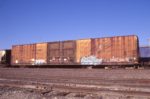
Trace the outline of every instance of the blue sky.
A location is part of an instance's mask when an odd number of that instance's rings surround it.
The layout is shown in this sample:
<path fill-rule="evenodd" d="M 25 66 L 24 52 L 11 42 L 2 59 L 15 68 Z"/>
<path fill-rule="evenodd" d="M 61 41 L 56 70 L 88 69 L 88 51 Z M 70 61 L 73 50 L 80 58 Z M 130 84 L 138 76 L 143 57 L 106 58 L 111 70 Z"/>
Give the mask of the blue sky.
<path fill-rule="evenodd" d="M 140 41 L 140 45 L 148 45 L 148 38 L 150 38 L 150 0 L 0 0 L 0 49 L 11 48 L 11 45 L 20 44 L 32 43 L 39 42 L 56 41 L 60 40 L 83 39 L 81 38 L 107 37 L 121 35 L 128 35 L 133 34 L 138 36 Z"/>

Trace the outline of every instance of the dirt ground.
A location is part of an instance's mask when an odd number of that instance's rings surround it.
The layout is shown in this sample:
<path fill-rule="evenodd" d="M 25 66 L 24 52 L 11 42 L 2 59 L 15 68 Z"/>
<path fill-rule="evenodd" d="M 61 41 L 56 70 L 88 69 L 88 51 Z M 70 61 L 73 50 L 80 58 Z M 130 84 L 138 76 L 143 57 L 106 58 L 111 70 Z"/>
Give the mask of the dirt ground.
<path fill-rule="evenodd" d="M 149 97 L 143 96 L 129 96 L 117 94 L 100 93 L 94 94 L 77 93 L 60 91 L 52 91 L 46 92 L 37 90 L 27 89 L 12 87 L 0 87 L 0 99 L 150 99 Z"/>
<path fill-rule="evenodd" d="M 126 70 L 124 69 L 107 69 L 109 70 L 101 69 L 60 69 L 54 68 L 56 69 L 42 68 L 0 68 L 0 99 L 54 99 L 150 99 L 150 70 L 140 69 L 135 69 L 137 70 L 131 69 Z"/>

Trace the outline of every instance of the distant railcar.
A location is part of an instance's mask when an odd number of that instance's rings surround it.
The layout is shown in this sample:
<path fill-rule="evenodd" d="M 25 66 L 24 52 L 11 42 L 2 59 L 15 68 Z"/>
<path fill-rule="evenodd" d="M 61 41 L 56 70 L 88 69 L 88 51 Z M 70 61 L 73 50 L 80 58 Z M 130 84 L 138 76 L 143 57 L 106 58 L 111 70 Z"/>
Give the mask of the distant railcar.
<path fill-rule="evenodd" d="M 145 66 L 149 66 L 150 64 L 150 46 L 142 46 L 144 47 L 140 47 L 140 61 L 141 65 Z"/>
<path fill-rule="evenodd" d="M 95 38 L 76 40 L 61 41 L 53 42 L 49 42 L 32 44 L 20 45 L 14 45 L 12 48 L 12 59 L 11 64 L 14 65 L 50 65 L 48 66 L 55 65 L 95 65 L 99 66 L 106 65 L 133 65 L 138 64 L 139 60 L 139 44 L 138 37 L 134 35 L 129 35 L 131 36 L 119 36 L 111 37 L 99 38 Z"/>
<path fill-rule="evenodd" d="M 0 65 L 10 65 L 11 59 L 11 50 L 0 50 Z"/>

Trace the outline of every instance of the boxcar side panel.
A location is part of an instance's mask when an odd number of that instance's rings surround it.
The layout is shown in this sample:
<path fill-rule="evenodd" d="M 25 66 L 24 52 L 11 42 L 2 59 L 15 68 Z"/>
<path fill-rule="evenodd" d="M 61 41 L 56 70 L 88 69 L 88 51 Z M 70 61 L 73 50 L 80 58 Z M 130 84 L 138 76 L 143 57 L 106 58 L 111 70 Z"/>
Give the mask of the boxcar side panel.
<path fill-rule="evenodd" d="M 40 63 L 41 64 L 47 64 L 47 43 L 37 43 L 36 46 L 36 62 Z"/>
<path fill-rule="evenodd" d="M 25 65 L 29 65 L 34 63 L 35 59 L 35 44 L 29 44 L 27 45 L 17 45 L 12 47 L 12 57 L 11 55 L 12 59 L 12 64 L 17 65 L 21 65 L 19 64 Z"/>
<path fill-rule="evenodd" d="M 92 50 L 92 54 L 93 54 L 98 58 L 102 59 L 103 63 L 107 63 L 110 62 L 108 63 L 114 62 L 119 63 L 124 62 L 128 63 L 127 62 L 137 63 L 138 61 L 138 38 L 135 36 L 115 36 L 117 37 L 104 38 L 100 38 L 92 39 L 92 48 L 95 50 Z"/>
<path fill-rule="evenodd" d="M 61 49 L 61 44 L 58 40 L 58 42 L 49 42 L 48 44 L 48 48 L 47 52 L 48 56 L 48 64 L 60 64 L 61 62 L 61 53 L 62 47 Z"/>
<path fill-rule="evenodd" d="M 92 55 L 91 52 L 91 39 L 85 39 L 83 40 L 77 40 L 76 43 L 76 62 L 79 63 L 80 63 L 81 58 L 84 57 Z"/>
<path fill-rule="evenodd" d="M 12 46 L 12 49 L 11 60 L 12 58 L 11 63 L 15 65 L 16 64 L 17 64 L 21 63 L 22 57 L 21 53 L 22 51 L 22 46 L 16 45 L 17 46 Z"/>
<path fill-rule="evenodd" d="M 62 49 L 61 53 L 62 57 L 61 56 L 62 63 L 67 64 L 74 64 L 76 59 L 76 42 L 73 40 L 69 40 L 71 41 L 63 41 L 62 44 Z"/>
<path fill-rule="evenodd" d="M 26 45 L 23 45 L 23 53 L 22 51 L 23 55 L 22 53 L 23 57 L 23 64 L 34 64 L 35 58 L 35 52 L 36 54 L 35 49 L 35 44 L 30 44 Z"/>

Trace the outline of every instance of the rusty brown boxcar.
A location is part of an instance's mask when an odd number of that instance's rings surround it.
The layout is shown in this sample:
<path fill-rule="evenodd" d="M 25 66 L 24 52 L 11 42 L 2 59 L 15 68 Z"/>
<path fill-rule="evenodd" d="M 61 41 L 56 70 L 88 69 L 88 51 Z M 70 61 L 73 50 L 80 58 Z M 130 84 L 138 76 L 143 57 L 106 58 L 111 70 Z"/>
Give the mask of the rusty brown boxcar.
<path fill-rule="evenodd" d="M 137 64 L 139 60 L 139 46 L 138 37 L 134 35 L 129 35 L 131 36 L 116 36 L 112 37 L 96 38 L 86 39 L 76 40 L 60 41 L 54 42 L 40 43 L 24 45 L 17 45 L 12 47 L 12 64 L 24 64 L 29 65 L 27 64 L 38 65 L 87 65 L 124 65 Z"/>

